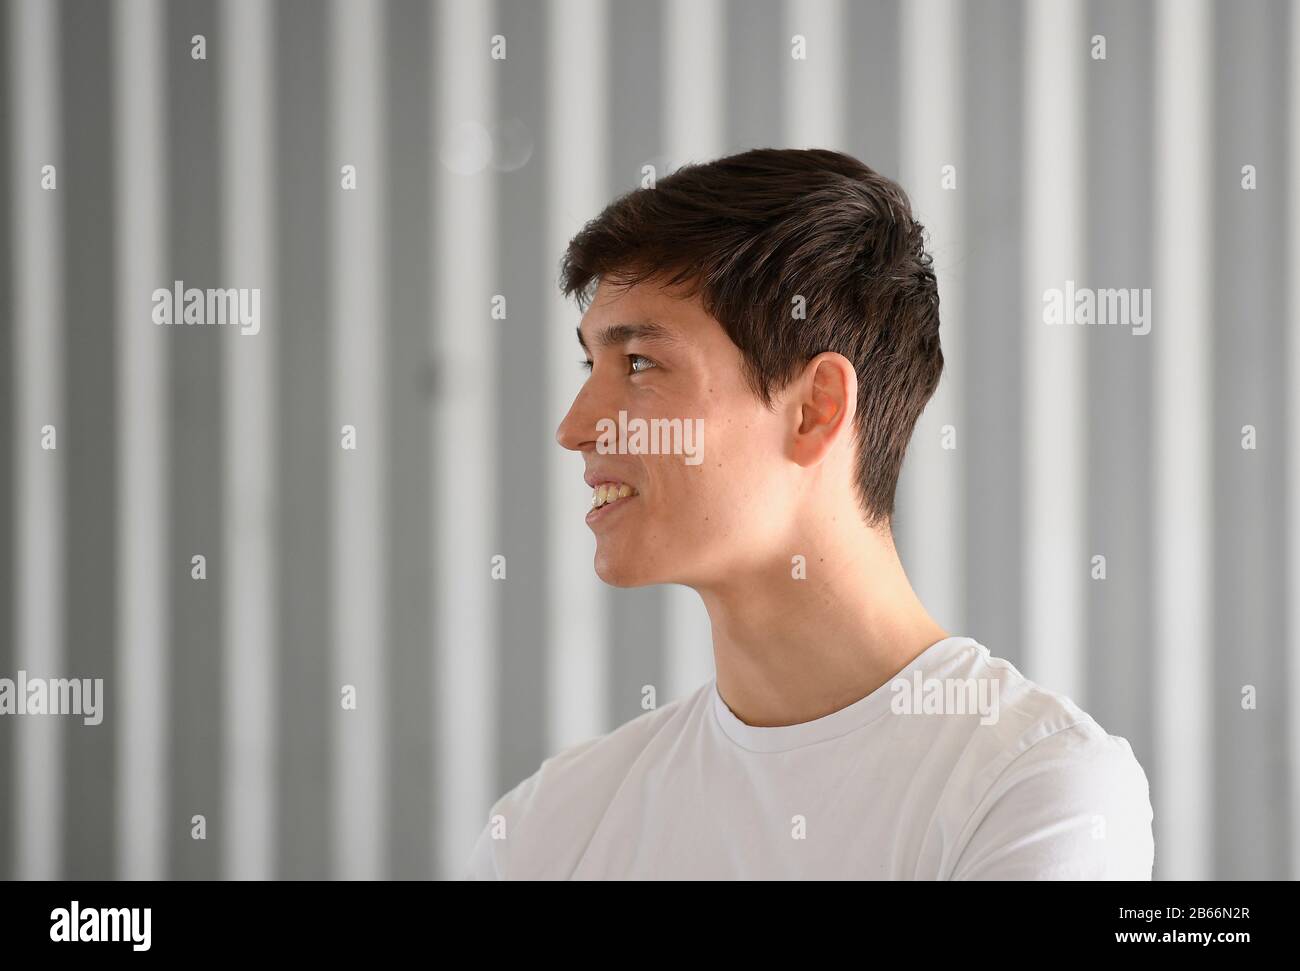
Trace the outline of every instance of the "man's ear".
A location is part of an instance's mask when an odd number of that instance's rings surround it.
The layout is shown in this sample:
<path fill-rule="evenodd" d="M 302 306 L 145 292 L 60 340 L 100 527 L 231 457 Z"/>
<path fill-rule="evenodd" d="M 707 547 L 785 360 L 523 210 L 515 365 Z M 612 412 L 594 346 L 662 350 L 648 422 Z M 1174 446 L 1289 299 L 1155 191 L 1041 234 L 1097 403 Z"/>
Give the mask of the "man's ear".
<path fill-rule="evenodd" d="M 843 355 L 833 352 L 823 352 L 808 362 L 800 376 L 792 384 L 793 396 L 791 400 L 798 424 L 794 434 L 793 459 L 801 465 L 811 466 L 821 462 L 840 438 L 851 433 L 857 400 L 856 372 L 851 362 Z"/>

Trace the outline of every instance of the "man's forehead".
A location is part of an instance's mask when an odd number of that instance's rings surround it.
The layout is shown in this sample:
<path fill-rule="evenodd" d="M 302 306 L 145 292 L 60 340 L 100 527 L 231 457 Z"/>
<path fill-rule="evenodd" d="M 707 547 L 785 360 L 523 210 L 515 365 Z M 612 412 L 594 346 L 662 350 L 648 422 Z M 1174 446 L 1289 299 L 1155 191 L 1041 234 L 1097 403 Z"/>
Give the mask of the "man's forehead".
<path fill-rule="evenodd" d="M 699 325 L 698 316 L 706 316 L 697 299 L 685 299 L 669 294 L 660 288 L 642 285 L 625 288 L 613 288 L 602 282 L 592 303 L 582 318 L 578 330 L 578 339 L 586 345 L 621 343 L 634 339 L 663 343 L 687 341 Z"/>

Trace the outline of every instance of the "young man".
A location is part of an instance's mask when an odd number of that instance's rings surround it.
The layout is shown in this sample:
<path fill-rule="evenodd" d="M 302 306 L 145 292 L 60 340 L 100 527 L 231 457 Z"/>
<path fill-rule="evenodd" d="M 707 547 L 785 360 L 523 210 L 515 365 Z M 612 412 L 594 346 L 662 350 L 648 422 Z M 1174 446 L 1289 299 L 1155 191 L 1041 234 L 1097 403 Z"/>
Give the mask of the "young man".
<path fill-rule="evenodd" d="M 563 290 L 586 307 L 577 335 L 591 371 L 556 434 L 560 445 L 581 455 L 594 501 L 586 521 L 596 537 L 595 571 L 616 587 L 677 582 L 697 590 L 710 614 L 716 677 L 688 695 L 549 759 L 493 806 L 469 864 L 471 878 L 904 879 L 1082 878 L 1149 879 L 1154 859 L 1147 777 L 1124 739 L 1109 735 L 1070 700 L 1036 685 L 969 637 L 949 635 L 925 610 L 906 579 L 890 534 L 895 490 L 911 431 L 940 378 L 939 307 L 931 261 L 903 190 L 853 158 L 832 151 L 763 149 L 689 167 L 613 202 L 571 241 L 563 262 Z M 705 434 L 697 457 L 632 448 L 611 427 L 631 428 L 637 419 L 698 421 Z"/>

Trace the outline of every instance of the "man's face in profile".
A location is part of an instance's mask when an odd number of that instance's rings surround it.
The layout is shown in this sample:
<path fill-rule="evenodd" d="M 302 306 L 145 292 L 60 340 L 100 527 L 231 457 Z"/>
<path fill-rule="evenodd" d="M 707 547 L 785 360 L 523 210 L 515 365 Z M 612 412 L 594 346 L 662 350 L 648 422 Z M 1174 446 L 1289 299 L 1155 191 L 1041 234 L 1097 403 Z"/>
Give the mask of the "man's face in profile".
<path fill-rule="evenodd" d="M 650 282 L 626 289 L 601 282 L 578 330 L 591 370 L 555 436 L 562 446 L 583 453 L 587 482 L 605 495 L 632 492 L 589 511 L 586 519 L 596 538 L 595 570 L 603 581 L 620 587 L 673 582 L 699 587 L 735 582 L 776 555 L 790 560 L 788 528 L 796 484 L 792 464 L 784 461 L 787 416 L 778 394 L 774 409 L 766 408 L 745 380 L 742 354 L 717 321 L 705 312 L 698 298 L 681 298 Z M 625 425 L 652 425 L 654 419 L 677 419 L 703 429 L 697 458 L 681 454 L 603 454 L 597 447 L 602 419 L 617 426 L 622 411 Z"/>

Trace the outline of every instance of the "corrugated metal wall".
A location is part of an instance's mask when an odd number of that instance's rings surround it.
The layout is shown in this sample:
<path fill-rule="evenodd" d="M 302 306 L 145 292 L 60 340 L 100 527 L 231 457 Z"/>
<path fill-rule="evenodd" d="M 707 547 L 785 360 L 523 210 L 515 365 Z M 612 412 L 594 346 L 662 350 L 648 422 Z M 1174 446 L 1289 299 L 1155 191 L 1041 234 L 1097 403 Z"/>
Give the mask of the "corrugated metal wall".
<path fill-rule="evenodd" d="M 684 163 L 763 145 L 838 147 L 903 182 L 932 235 L 944 311 L 945 380 L 916 434 L 901 490 L 897 528 L 905 566 L 942 624 L 988 645 L 1131 741 L 1153 784 L 1159 878 L 1298 877 L 1300 872 L 1300 425 L 1300 10 L 1283 0 L 1161 2 L 750 0 L 417 2 L 4 0 L 0 8 L 0 408 L 0 677 L 103 677 L 104 721 L 0 716 L 0 877 L 442 877 L 458 875 L 491 801 L 557 750 L 638 715 L 641 684 L 676 698 L 712 675 L 707 618 L 689 590 L 606 588 L 593 577 L 579 460 L 555 446 L 552 433 L 581 379 L 571 332 L 578 315 L 554 288 L 563 243 L 613 195 Z M 1067 286 L 1152 289 L 1151 329 L 1045 326 L 1043 292 Z M 261 330 L 154 325 L 152 291 L 185 286 L 260 289 Z"/>

